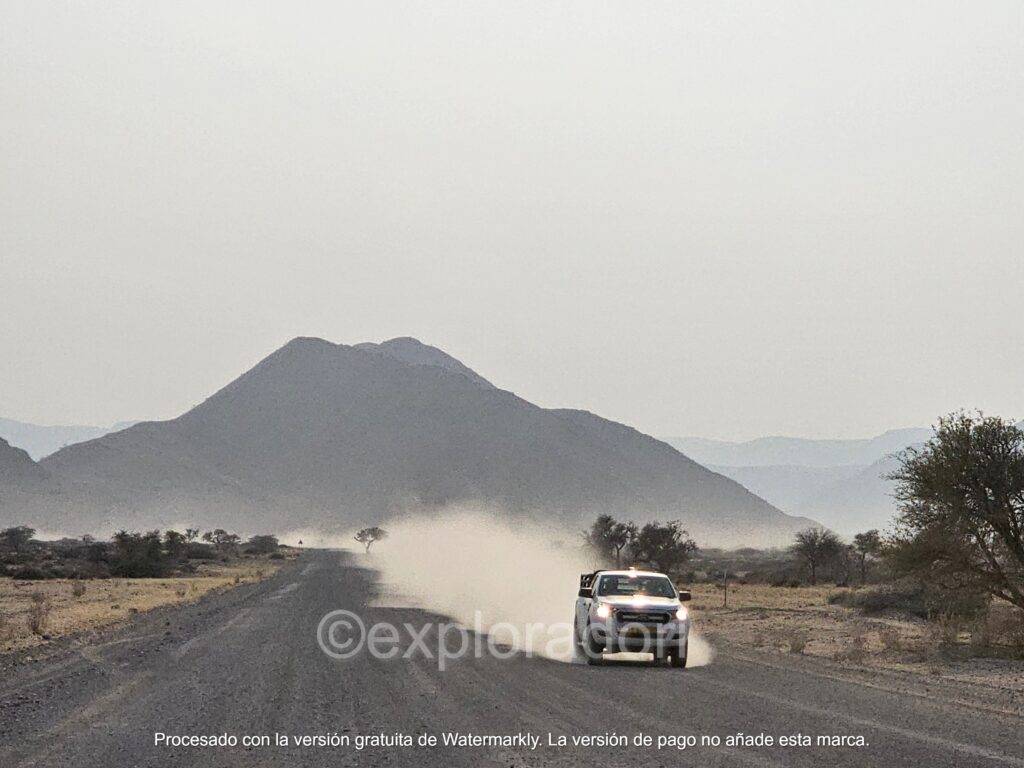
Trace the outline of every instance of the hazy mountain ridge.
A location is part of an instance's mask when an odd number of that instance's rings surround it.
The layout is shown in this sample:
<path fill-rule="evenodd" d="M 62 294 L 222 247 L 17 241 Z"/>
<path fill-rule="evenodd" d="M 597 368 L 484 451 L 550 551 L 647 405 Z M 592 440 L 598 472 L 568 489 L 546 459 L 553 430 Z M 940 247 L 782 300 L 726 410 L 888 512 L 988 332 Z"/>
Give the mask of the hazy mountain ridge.
<path fill-rule="evenodd" d="M 783 543 L 812 521 L 789 517 L 728 478 L 704 468 L 665 443 L 584 411 L 543 409 L 494 386 L 439 350 L 405 338 L 378 345 L 344 346 L 313 338 L 296 338 L 188 412 L 170 421 L 141 423 L 120 432 L 66 448 L 40 462 L 42 467 L 77 492 L 48 524 L 53 528 L 73 519 L 78 529 L 113 520 L 116 509 L 126 525 L 170 524 L 184 520 L 280 531 L 303 526 L 344 527 L 378 521 L 409 510 L 428 511 L 452 504 L 477 504 L 514 516 L 561 520 L 574 528 L 602 511 L 636 520 L 680 518 L 700 540 L 721 543 Z"/>
<path fill-rule="evenodd" d="M 787 513 L 808 516 L 841 533 L 848 535 L 871 528 L 886 529 L 890 527 L 897 510 L 892 496 L 894 484 L 885 477 L 899 467 L 898 454 L 907 448 L 919 446 L 932 437 L 933 429 L 913 428 L 888 431 L 875 437 L 861 440 L 811 440 L 799 438 L 771 437 L 737 443 L 696 438 L 669 439 L 673 444 L 690 446 L 696 458 L 714 458 L 754 462 L 749 465 L 708 464 L 711 468 L 733 479 Z M 755 462 L 784 459 L 802 459 L 805 463 L 759 464 Z M 845 462 L 831 465 L 825 462 L 838 460 Z M 844 463 L 858 458 L 863 463 Z M 1024 421 L 1016 425 L 1024 429 Z"/>
<path fill-rule="evenodd" d="M 12 445 L 23 449 L 36 461 L 68 445 L 90 440 L 112 432 L 126 428 L 135 422 L 120 422 L 109 427 L 83 426 L 55 426 L 39 425 L 0 417 L 0 437 Z"/>
<path fill-rule="evenodd" d="M 741 467 L 766 466 L 795 466 L 828 468 L 846 465 L 866 466 L 892 453 L 927 440 L 932 434 L 931 428 L 908 428 L 891 430 L 874 437 L 863 439 L 813 439 L 779 436 L 758 438 L 742 442 L 734 442 L 695 437 L 667 437 L 666 441 L 695 460 L 705 465 Z"/>

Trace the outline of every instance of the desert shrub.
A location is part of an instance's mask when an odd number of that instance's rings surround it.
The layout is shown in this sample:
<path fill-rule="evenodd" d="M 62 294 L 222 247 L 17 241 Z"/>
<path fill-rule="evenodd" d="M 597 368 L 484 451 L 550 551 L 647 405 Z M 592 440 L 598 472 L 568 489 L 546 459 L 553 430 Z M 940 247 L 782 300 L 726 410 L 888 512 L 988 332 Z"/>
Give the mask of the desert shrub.
<path fill-rule="evenodd" d="M 898 629 L 894 627 L 885 627 L 879 631 L 879 638 L 884 648 L 889 651 L 898 652 L 902 649 L 901 635 Z"/>
<path fill-rule="evenodd" d="M 791 629 L 785 635 L 784 639 L 790 653 L 799 654 L 803 653 L 809 640 L 809 635 L 804 629 Z"/>
<path fill-rule="evenodd" d="M 829 592 L 826 599 L 828 604 L 832 605 L 836 604 L 845 605 L 849 605 L 848 591 L 838 591 L 836 592 Z"/>
<path fill-rule="evenodd" d="M 191 542 L 187 547 L 185 553 L 189 559 L 202 560 L 216 560 L 219 556 L 216 550 L 211 544 L 195 542 Z"/>
<path fill-rule="evenodd" d="M 283 553 L 279 552 L 274 552 L 274 553 L 270 555 L 270 559 L 277 560 L 281 560 L 285 559 L 285 557 Z"/>
<path fill-rule="evenodd" d="M 1000 647 L 1018 657 L 1024 657 L 1024 614 L 1018 611 L 1006 612 L 994 611 L 974 622 L 970 629 L 971 635 L 970 641 L 972 652 L 978 655 L 988 655 L 996 652 Z"/>
<path fill-rule="evenodd" d="M 246 544 L 245 551 L 249 553 L 260 554 L 267 554 L 276 552 L 279 546 L 279 541 L 275 536 L 269 535 L 258 535 L 250 538 Z"/>
<path fill-rule="evenodd" d="M 160 534 L 156 531 L 143 534 L 123 530 L 114 535 L 115 552 L 110 565 L 111 573 L 116 576 L 139 578 L 159 577 L 165 575 L 169 568 L 168 560 L 164 552 Z"/>
<path fill-rule="evenodd" d="M 187 587 L 184 585 L 178 585 L 175 590 L 175 594 L 178 598 L 183 599 L 187 594 Z"/>
<path fill-rule="evenodd" d="M 847 654 L 847 658 L 854 663 L 859 663 L 863 662 L 867 655 L 867 634 L 864 632 L 859 632 L 853 637 L 850 649 Z"/>
<path fill-rule="evenodd" d="M 942 651 L 948 652 L 954 649 L 959 643 L 959 638 L 964 626 L 963 618 L 952 615 L 940 615 L 934 617 L 929 623 L 927 630 L 927 640 L 930 645 Z"/>
<path fill-rule="evenodd" d="M 40 636 L 45 634 L 49 621 L 50 605 L 44 594 L 40 593 L 33 593 L 31 597 L 32 602 L 27 619 L 29 629 L 32 633 Z"/>
<path fill-rule="evenodd" d="M 55 578 L 54 570 L 36 565 L 25 565 L 14 569 L 10 571 L 10 575 L 13 579 L 22 580 L 42 580 Z"/>
<path fill-rule="evenodd" d="M 87 590 L 85 583 L 81 581 L 76 581 L 72 586 L 72 595 L 77 598 L 84 596 Z"/>
<path fill-rule="evenodd" d="M 948 590 L 913 579 L 904 579 L 893 583 L 851 591 L 836 592 L 829 596 L 829 602 L 859 609 L 868 615 L 892 612 L 907 614 L 921 618 L 953 617 L 963 620 L 976 619 L 986 613 L 990 599 L 984 594 L 970 589 Z"/>

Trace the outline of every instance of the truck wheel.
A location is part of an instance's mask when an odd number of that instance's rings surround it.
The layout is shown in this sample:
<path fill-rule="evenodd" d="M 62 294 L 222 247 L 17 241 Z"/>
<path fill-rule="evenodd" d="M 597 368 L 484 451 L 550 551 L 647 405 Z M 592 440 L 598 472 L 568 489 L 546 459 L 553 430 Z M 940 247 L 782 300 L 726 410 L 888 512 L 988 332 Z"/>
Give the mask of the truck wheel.
<path fill-rule="evenodd" d="M 591 629 L 591 626 L 588 621 L 584 648 L 588 665 L 599 665 L 602 661 L 602 654 L 604 650 L 604 644 L 600 642 Z"/>
<path fill-rule="evenodd" d="M 686 654 L 675 651 L 670 658 L 670 665 L 674 668 L 686 668 L 687 657 Z"/>

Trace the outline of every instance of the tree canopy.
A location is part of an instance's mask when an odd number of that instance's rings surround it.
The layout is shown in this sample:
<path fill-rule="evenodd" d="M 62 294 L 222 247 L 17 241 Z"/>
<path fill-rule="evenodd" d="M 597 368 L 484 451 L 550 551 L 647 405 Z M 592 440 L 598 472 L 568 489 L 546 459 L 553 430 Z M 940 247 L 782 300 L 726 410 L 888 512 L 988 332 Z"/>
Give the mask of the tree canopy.
<path fill-rule="evenodd" d="M 1024 432 L 1005 419 L 961 412 L 941 419 L 931 440 L 922 447 L 909 449 L 900 456 L 900 467 L 888 477 L 896 482 L 895 496 L 899 509 L 894 561 L 902 568 L 923 574 L 951 588 L 970 587 L 1004 599 L 1024 610 Z"/>

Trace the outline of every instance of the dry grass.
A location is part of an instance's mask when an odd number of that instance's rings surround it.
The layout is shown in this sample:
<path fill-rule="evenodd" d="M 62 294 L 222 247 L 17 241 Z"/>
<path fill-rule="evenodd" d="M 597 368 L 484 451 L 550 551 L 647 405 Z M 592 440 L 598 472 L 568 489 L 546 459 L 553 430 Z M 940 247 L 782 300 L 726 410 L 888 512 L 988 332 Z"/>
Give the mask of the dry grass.
<path fill-rule="evenodd" d="M 133 615 L 171 603 L 196 601 L 206 593 L 260 580 L 271 575 L 288 560 L 258 559 L 236 561 L 230 564 L 201 564 L 194 576 L 160 579 L 101 579 L 88 581 L 60 579 L 29 582 L 0 577 L 0 652 L 24 649 L 46 642 L 42 636 L 48 634 L 51 638 L 119 623 Z"/>
<path fill-rule="evenodd" d="M 692 591 L 695 626 L 699 631 L 738 646 L 772 652 L 818 657 L 862 669 L 891 669 L 1014 688 L 1024 691 L 1024 660 L 1024 647 L 1024 624 L 1009 606 L 997 605 L 984 623 L 969 625 L 949 618 L 932 622 L 891 614 L 869 616 L 843 605 L 829 603 L 828 597 L 837 590 L 831 586 L 801 587 L 775 587 L 764 585 L 730 585 L 728 609 L 722 606 L 722 592 L 713 585 L 695 585 Z"/>

